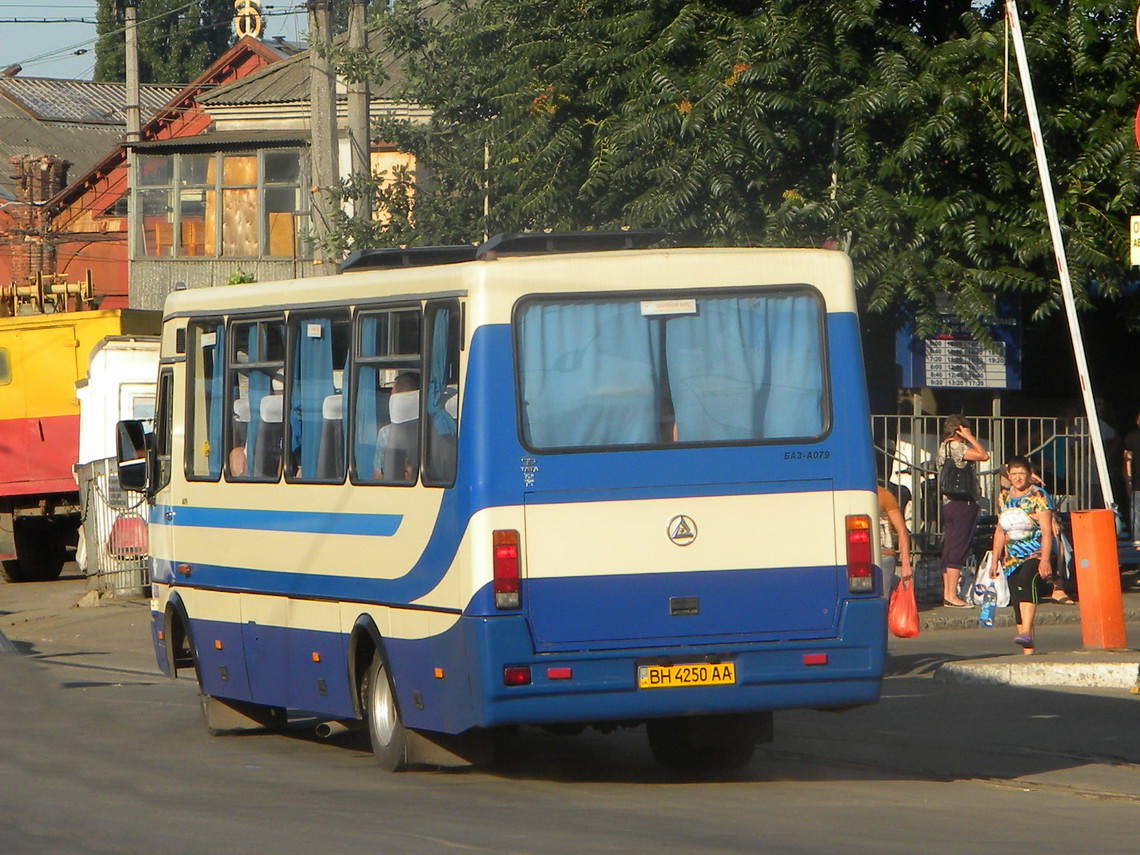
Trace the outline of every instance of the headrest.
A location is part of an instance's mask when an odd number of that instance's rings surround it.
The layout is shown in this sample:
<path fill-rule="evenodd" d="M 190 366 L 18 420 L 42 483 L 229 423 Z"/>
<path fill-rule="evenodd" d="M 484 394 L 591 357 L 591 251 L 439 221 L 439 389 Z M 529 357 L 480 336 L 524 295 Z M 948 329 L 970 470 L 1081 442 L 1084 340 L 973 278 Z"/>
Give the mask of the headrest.
<path fill-rule="evenodd" d="M 408 422 L 418 418 L 419 414 L 419 390 L 412 390 L 404 392 L 393 392 L 390 396 L 388 404 L 391 423 L 396 424 Z"/>
<path fill-rule="evenodd" d="M 248 398 L 243 397 L 233 401 L 233 413 L 235 421 L 242 423 L 248 423 L 250 419 L 250 406 Z"/>
<path fill-rule="evenodd" d="M 262 423 L 281 423 L 283 412 L 283 395 L 266 395 L 261 398 L 260 405 L 260 415 Z"/>
<path fill-rule="evenodd" d="M 322 405 L 322 418 L 326 420 L 341 420 L 343 417 L 343 395 L 339 393 L 324 397 Z"/>

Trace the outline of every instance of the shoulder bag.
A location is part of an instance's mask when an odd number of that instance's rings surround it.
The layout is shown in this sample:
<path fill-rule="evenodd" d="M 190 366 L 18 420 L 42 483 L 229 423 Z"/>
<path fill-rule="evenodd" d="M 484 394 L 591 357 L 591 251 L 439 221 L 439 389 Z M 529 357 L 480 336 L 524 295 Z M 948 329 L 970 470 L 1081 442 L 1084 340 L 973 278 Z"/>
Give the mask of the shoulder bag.
<path fill-rule="evenodd" d="M 948 443 L 944 455 L 944 461 L 939 474 L 939 492 L 951 500 L 970 501 L 975 501 L 979 494 L 976 471 L 973 462 L 968 462 L 962 467 L 957 466 L 949 452 Z"/>

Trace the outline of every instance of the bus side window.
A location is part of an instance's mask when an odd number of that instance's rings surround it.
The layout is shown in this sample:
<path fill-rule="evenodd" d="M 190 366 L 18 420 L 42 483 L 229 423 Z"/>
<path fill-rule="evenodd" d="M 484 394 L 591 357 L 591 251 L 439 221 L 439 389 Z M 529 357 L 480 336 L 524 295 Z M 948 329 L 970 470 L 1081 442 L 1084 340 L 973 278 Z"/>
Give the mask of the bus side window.
<path fill-rule="evenodd" d="M 154 419 L 155 449 L 155 469 L 151 481 L 153 493 L 157 493 L 169 484 L 171 477 L 172 404 L 173 384 L 173 375 L 169 369 L 165 369 L 160 373 Z"/>
<path fill-rule="evenodd" d="M 351 416 L 353 423 L 351 472 L 353 481 L 359 483 L 414 484 L 417 480 L 419 464 L 420 364 L 420 310 L 417 306 L 359 313 L 357 317 L 355 359 L 351 386 L 353 401 Z"/>
<path fill-rule="evenodd" d="M 228 399 L 230 403 L 227 474 L 229 478 L 241 480 L 276 481 L 281 474 L 284 427 L 284 375 L 285 325 L 281 318 L 236 322 L 230 328 L 232 345 Z"/>
<path fill-rule="evenodd" d="M 292 353 L 292 385 L 290 390 L 288 459 L 286 470 L 290 480 L 311 481 L 342 481 L 344 473 L 344 438 L 346 431 L 342 393 L 348 350 L 350 323 L 347 312 L 333 315 L 291 319 Z"/>
<path fill-rule="evenodd" d="M 429 304 L 426 321 L 427 363 L 427 380 L 424 393 L 425 447 L 424 484 L 432 486 L 451 486 L 455 479 L 457 458 L 459 355 L 459 305 L 457 301 L 449 300 Z"/>
<path fill-rule="evenodd" d="M 187 478 L 199 480 L 215 480 L 221 475 L 223 454 L 223 427 L 225 418 L 224 395 L 225 375 L 223 361 L 225 350 L 225 328 L 222 319 L 194 321 L 188 328 L 188 387 L 185 470 Z"/>

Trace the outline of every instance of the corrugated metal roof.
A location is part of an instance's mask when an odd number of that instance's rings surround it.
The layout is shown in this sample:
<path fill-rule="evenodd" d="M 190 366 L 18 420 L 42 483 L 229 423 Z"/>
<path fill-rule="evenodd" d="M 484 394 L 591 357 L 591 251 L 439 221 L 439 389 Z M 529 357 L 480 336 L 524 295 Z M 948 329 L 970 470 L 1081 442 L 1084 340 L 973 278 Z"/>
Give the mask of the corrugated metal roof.
<path fill-rule="evenodd" d="M 16 186 L 11 176 L 12 170 L 7 158 L 22 155 L 55 155 L 73 163 L 68 173 L 70 177 L 81 175 L 121 142 L 124 130 L 120 127 L 100 127 L 48 124 L 26 116 L 3 116 L 3 130 L 0 134 L 0 193 L 9 199 L 15 198 Z"/>
<path fill-rule="evenodd" d="M 32 117 L 47 122 L 61 122 L 97 125 L 125 126 L 125 84 L 117 83 L 40 78 L 0 77 L 0 92 L 23 107 Z M 144 123 L 178 94 L 180 87 L 149 85 L 140 86 L 140 106 L 141 118 Z"/>
<path fill-rule="evenodd" d="M 7 159 L 19 155 L 55 155 L 71 162 L 69 178 L 83 174 L 121 142 L 125 131 L 124 84 L 38 78 L 0 77 L 0 121 L 4 122 L 0 136 L 0 195 L 9 200 L 15 197 L 16 188 Z M 163 86 L 144 86 L 140 94 L 142 121 L 146 121 L 177 94 L 178 88 Z"/>

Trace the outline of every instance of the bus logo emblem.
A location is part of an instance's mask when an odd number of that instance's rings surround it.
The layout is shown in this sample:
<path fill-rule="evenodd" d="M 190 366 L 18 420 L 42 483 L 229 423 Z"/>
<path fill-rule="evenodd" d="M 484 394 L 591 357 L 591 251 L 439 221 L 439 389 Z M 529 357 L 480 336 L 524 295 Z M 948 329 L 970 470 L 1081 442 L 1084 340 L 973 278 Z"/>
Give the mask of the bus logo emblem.
<path fill-rule="evenodd" d="M 687 546 L 695 540 L 697 535 L 697 527 L 692 518 L 686 515 L 677 515 L 670 520 L 667 529 L 668 538 L 677 546 Z"/>

